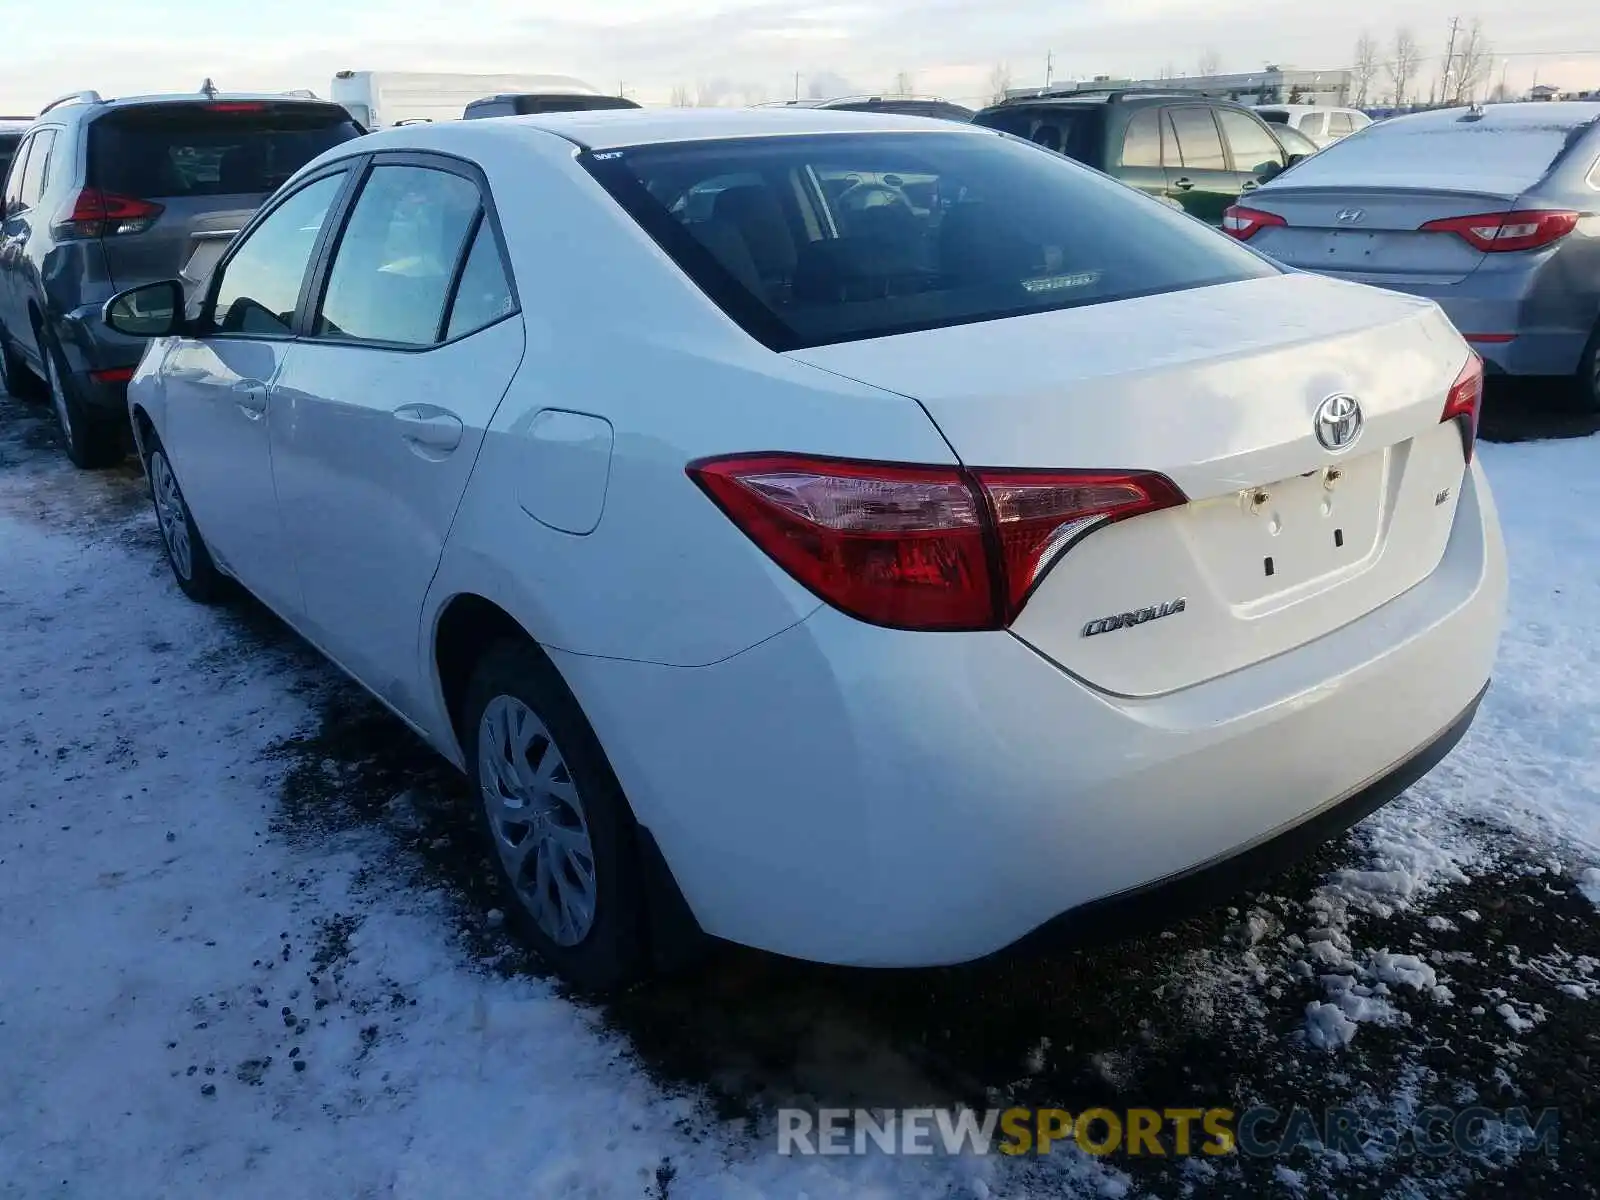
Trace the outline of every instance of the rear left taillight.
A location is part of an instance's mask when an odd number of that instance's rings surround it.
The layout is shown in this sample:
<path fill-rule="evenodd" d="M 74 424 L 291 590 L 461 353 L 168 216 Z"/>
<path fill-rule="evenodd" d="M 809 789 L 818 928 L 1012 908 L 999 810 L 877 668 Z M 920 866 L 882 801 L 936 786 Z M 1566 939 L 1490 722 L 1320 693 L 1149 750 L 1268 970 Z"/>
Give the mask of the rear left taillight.
<path fill-rule="evenodd" d="M 1469 352 L 1469 358 L 1449 390 L 1440 422 L 1458 421 L 1461 434 L 1465 459 L 1470 465 L 1473 455 L 1481 410 L 1484 387 L 1484 367 L 1482 358 L 1474 352 Z"/>
<path fill-rule="evenodd" d="M 871 624 L 904 629 L 938 631 L 1003 629 L 1015 619 L 1038 582 L 1071 546 L 1092 530 L 1114 521 L 1186 502 L 1180 490 L 1162 475 L 1140 472 L 969 469 L 838 460 L 783 454 L 763 454 L 700 461 L 687 468 L 690 476 L 750 539 L 795 579 L 832 606 Z"/>
<path fill-rule="evenodd" d="M 1223 230 L 1239 240 L 1247 241 L 1266 227 L 1286 227 L 1288 221 L 1276 214 L 1254 209 L 1241 205 L 1234 205 L 1225 210 L 1222 225 Z"/>
<path fill-rule="evenodd" d="M 1478 250 L 1488 253 L 1522 251 L 1544 247 L 1568 235 L 1576 228 L 1580 213 L 1568 210 L 1530 210 L 1456 217 L 1431 221 L 1421 226 L 1419 231 L 1451 233 L 1461 237 Z"/>
<path fill-rule="evenodd" d="M 53 227 L 54 236 L 65 239 L 96 239 L 104 237 L 143 233 L 148 230 L 163 211 L 163 206 L 144 200 L 107 192 L 97 188 L 87 187 L 79 191 Z"/>

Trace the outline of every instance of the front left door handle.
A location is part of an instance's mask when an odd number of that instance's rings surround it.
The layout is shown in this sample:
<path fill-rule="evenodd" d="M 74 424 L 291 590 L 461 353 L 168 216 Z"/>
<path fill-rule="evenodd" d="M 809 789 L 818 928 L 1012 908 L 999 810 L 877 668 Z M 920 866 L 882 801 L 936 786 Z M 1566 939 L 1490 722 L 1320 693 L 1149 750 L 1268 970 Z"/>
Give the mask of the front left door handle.
<path fill-rule="evenodd" d="M 405 441 L 413 447 L 437 452 L 448 453 L 458 448 L 464 433 L 464 424 L 459 418 L 445 410 L 425 405 L 408 405 L 394 411 L 393 416 Z"/>

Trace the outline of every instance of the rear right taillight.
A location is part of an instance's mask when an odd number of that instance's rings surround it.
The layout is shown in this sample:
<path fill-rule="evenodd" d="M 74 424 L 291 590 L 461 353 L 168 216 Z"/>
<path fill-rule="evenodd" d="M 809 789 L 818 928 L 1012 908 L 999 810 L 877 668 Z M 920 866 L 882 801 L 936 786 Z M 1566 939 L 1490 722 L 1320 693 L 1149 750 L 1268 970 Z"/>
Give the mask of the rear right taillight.
<path fill-rule="evenodd" d="M 1484 386 L 1484 368 L 1482 358 L 1475 352 L 1470 352 L 1469 358 L 1449 390 L 1440 423 L 1455 421 L 1459 424 L 1466 462 L 1471 463 L 1481 411 Z"/>
<path fill-rule="evenodd" d="M 966 469 L 958 466 L 917 466 L 818 458 L 776 453 L 706 460 L 690 465 L 687 472 L 736 525 L 786 572 L 832 606 L 866 622 L 895 628 L 936 631 L 1005 629 L 1050 567 L 1083 536 L 1106 523 L 1186 502 L 1180 490 L 1162 475 L 1140 472 Z"/>
<path fill-rule="evenodd" d="M 1285 227 L 1288 221 L 1276 214 L 1254 209 L 1241 205 L 1234 205 L 1225 210 L 1222 223 L 1223 230 L 1239 240 L 1247 241 L 1263 229 L 1269 227 Z"/>
<path fill-rule="evenodd" d="M 147 201 L 107 192 L 97 188 L 87 187 L 79 191 L 53 227 L 54 236 L 65 239 L 88 239 L 142 233 L 148 230 L 163 211 L 163 206 Z"/>
<path fill-rule="evenodd" d="M 1428 222 L 1420 227 L 1420 231 L 1451 233 L 1459 236 L 1475 248 L 1486 253 L 1511 252 L 1542 248 L 1572 233 L 1580 217 L 1579 212 L 1567 210 L 1527 210 L 1447 218 Z"/>

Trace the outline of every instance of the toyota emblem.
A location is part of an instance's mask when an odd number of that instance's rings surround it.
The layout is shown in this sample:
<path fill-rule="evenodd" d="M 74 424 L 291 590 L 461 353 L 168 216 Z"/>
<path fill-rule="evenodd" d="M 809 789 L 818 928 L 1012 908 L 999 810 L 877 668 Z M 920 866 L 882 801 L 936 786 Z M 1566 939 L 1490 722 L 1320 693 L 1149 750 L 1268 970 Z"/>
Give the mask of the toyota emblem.
<path fill-rule="evenodd" d="M 1318 441 L 1325 449 L 1337 453 L 1349 449 L 1357 440 L 1363 427 L 1363 416 L 1361 408 L 1355 397 L 1342 393 L 1329 396 L 1321 402 L 1316 411 L 1314 419 L 1314 428 Z"/>

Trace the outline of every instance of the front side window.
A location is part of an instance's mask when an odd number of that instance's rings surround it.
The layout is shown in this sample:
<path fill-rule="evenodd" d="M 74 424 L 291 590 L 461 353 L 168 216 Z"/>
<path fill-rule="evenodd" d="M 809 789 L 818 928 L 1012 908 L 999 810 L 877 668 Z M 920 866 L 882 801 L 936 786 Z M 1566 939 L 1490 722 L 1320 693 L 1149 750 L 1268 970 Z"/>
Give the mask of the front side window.
<path fill-rule="evenodd" d="M 791 349 L 1099 303 L 1273 274 L 1275 269 L 1233 242 L 1154 201 L 1137 198 L 1122 185 L 1016 140 L 969 132 L 872 133 L 667 143 L 583 157 L 585 166 L 705 293 L 754 336 L 773 349 Z M 705 182 L 734 176 L 755 181 L 721 193 L 739 201 L 702 207 L 681 202 Z"/>
<path fill-rule="evenodd" d="M 212 305 L 215 332 L 269 337 L 290 335 L 304 277 L 324 222 L 346 179 L 342 172 L 316 180 L 287 198 L 252 230 L 222 269 Z"/>
<path fill-rule="evenodd" d="M 1122 157 L 1123 167 L 1159 168 L 1162 164 L 1162 153 L 1159 109 L 1149 108 L 1134 115 L 1127 127 Z"/>
<path fill-rule="evenodd" d="M 49 165 L 56 136 L 54 130 L 44 130 L 34 136 L 20 186 L 20 204 L 23 209 L 32 209 L 42 197 L 48 182 Z"/>
<path fill-rule="evenodd" d="M 1185 168 L 1200 170 L 1226 170 L 1227 166 L 1222 144 L 1211 109 L 1202 107 L 1180 107 L 1169 110 L 1182 164 Z"/>
<path fill-rule="evenodd" d="M 1282 149 L 1263 126 L 1244 112 L 1222 109 L 1217 114 L 1231 151 L 1234 170 L 1255 173 L 1283 167 L 1285 162 Z"/>
<path fill-rule="evenodd" d="M 335 255 L 315 327 L 316 335 L 419 346 L 437 342 L 455 271 L 478 216 L 480 201 L 477 185 L 463 176 L 427 167 L 381 165 L 374 168 L 352 210 Z"/>

